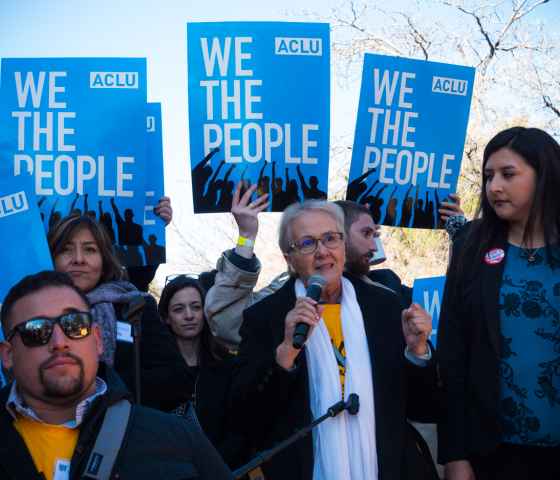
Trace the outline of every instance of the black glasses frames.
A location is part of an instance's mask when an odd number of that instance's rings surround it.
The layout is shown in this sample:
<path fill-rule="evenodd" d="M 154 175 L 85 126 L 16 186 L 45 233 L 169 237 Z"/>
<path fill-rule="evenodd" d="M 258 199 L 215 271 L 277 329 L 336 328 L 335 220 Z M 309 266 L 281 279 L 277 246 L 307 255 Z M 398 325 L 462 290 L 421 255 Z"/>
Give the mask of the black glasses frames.
<path fill-rule="evenodd" d="M 318 249 L 319 242 L 327 248 L 333 250 L 339 247 L 342 243 L 344 239 L 344 234 L 341 232 L 327 232 L 319 237 L 308 236 L 301 238 L 297 241 L 293 242 L 289 245 L 290 251 L 296 251 L 303 255 L 312 254 Z"/>

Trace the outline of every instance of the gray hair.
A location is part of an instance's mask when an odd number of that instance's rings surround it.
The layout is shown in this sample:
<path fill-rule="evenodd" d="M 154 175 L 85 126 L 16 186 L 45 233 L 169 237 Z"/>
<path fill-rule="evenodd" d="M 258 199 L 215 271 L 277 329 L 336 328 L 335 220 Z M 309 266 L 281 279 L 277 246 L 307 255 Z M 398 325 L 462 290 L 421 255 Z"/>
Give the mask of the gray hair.
<path fill-rule="evenodd" d="M 342 208 L 336 204 L 332 202 L 321 200 L 307 200 L 302 203 L 297 202 L 286 208 L 283 212 L 279 228 L 279 232 L 278 243 L 280 248 L 283 253 L 287 253 L 290 247 L 292 241 L 291 234 L 291 226 L 294 220 L 305 213 L 311 211 L 322 212 L 332 217 L 335 221 L 340 232 L 345 232 L 344 225 L 344 214 Z"/>

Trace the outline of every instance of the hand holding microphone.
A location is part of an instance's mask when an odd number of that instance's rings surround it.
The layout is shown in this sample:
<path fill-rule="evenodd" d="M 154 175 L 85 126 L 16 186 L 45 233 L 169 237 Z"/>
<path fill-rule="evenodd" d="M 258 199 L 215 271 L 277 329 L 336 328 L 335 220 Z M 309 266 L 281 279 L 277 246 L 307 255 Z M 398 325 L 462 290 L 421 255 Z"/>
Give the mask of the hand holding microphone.
<path fill-rule="evenodd" d="M 326 280 L 320 274 L 315 274 L 310 277 L 307 283 L 306 298 L 312 299 L 314 302 L 318 302 L 321 296 L 322 290 L 326 283 Z M 302 322 L 298 322 L 293 335 L 293 347 L 297 349 L 301 349 L 307 338 L 310 327 L 308 323 Z"/>
<path fill-rule="evenodd" d="M 286 369 L 292 368 L 295 360 L 299 353 L 310 331 L 320 320 L 322 313 L 323 307 L 318 304 L 322 289 L 326 282 L 322 276 L 318 275 L 312 275 L 307 282 L 307 296 L 298 298 L 293 309 L 288 312 L 285 322 L 285 329 L 284 340 L 278 347 L 276 353 L 276 359 L 278 364 Z"/>

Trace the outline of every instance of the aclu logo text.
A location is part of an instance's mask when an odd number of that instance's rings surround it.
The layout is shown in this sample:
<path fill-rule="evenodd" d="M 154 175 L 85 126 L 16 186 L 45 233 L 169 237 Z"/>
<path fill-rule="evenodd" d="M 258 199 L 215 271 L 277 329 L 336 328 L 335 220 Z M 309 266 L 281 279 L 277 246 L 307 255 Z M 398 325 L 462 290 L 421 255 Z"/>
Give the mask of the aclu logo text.
<path fill-rule="evenodd" d="M 275 37 L 275 55 L 295 55 L 318 56 L 322 56 L 322 38 L 305 38 L 283 37 Z"/>
<path fill-rule="evenodd" d="M 29 206 L 25 191 L 21 191 L 19 192 L 0 197 L 0 218 L 19 213 L 29 210 Z"/>
<path fill-rule="evenodd" d="M 90 72 L 90 88 L 114 88 L 135 89 L 139 89 L 139 76 L 138 72 Z"/>
<path fill-rule="evenodd" d="M 466 80 L 457 79 L 442 77 L 434 76 L 432 80 L 432 92 L 436 92 L 441 93 L 455 95 L 466 96 L 468 89 L 468 81 Z"/>

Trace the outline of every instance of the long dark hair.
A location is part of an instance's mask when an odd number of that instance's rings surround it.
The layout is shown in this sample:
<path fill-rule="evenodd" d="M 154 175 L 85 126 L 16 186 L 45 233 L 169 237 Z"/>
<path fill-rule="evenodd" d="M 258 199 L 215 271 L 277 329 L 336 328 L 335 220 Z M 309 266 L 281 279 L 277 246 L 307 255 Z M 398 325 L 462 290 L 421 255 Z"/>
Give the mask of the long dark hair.
<path fill-rule="evenodd" d="M 542 226 L 546 248 L 546 253 L 549 264 L 553 265 L 554 260 L 551 246 L 558 242 L 560 230 L 560 146 L 554 138 L 544 131 L 536 128 L 513 127 L 500 132 L 491 139 L 484 150 L 482 170 L 482 181 L 479 202 L 476 215 L 478 219 L 474 222 L 467 240 L 464 253 L 476 251 L 476 258 L 480 259 L 484 253 L 498 241 L 507 239 L 508 223 L 498 217 L 487 198 L 486 187 L 487 177 L 484 170 L 490 156 L 501 149 L 506 148 L 518 154 L 534 169 L 536 176 L 536 184 L 531 207 L 523 235 L 523 242 L 526 246 L 536 224 Z"/>
<path fill-rule="evenodd" d="M 100 283 L 116 280 L 122 280 L 127 278 L 126 272 L 114 253 L 112 245 L 104 226 L 91 217 L 72 214 L 62 219 L 51 228 L 46 236 L 53 261 L 59 253 L 60 254 L 66 245 L 77 230 L 86 227 L 91 233 L 100 251 L 102 259 L 102 272 Z"/>
<path fill-rule="evenodd" d="M 191 277 L 182 275 L 175 278 L 166 285 L 162 291 L 158 307 L 158 311 L 162 320 L 166 321 L 169 315 L 169 305 L 174 295 L 181 290 L 188 288 L 194 288 L 200 295 L 202 305 L 204 306 L 206 293 L 199 281 Z M 226 350 L 216 339 L 213 335 L 208 324 L 205 314 L 203 312 L 203 328 L 201 334 L 200 348 L 198 354 L 198 360 L 199 366 L 205 366 L 220 360 L 224 358 L 227 354 Z M 174 334 L 170 327 L 172 333 Z"/>

